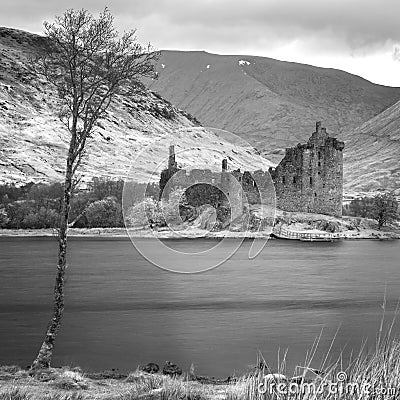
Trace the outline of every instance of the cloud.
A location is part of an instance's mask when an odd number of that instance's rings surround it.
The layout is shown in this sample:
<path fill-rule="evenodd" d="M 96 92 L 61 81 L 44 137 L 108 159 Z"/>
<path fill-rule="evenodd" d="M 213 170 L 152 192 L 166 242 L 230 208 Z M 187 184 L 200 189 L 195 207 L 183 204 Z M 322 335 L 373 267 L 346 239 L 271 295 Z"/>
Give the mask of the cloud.
<path fill-rule="evenodd" d="M 400 1 L 396 0 L 199 0 L 110 0 L 106 3 L 102 3 L 97 0 L 69 0 L 67 6 L 52 0 L 14 0 L 10 2 L 0 2 L 0 25 L 6 25 L 37 32 L 41 32 L 43 20 L 51 20 L 68 8 L 86 8 L 95 13 L 103 9 L 106 4 L 114 15 L 117 26 L 122 30 L 137 28 L 139 40 L 146 42 L 150 41 L 158 49 L 204 50 L 224 54 L 247 54 L 262 55 L 305 62 L 310 58 L 310 63 L 323 58 L 345 57 L 354 58 L 385 54 L 389 63 L 398 58 L 398 50 L 393 51 L 393 47 L 400 42 L 400 29 L 398 29 L 398 17 L 400 13 Z"/>
<path fill-rule="evenodd" d="M 228 46 L 235 40 L 244 41 L 253 39 L 256 43 L 269 40 L 272 44 L 301 38 L 314 40 L 348 47 L 353 51 L 383 44 L 389 41 L 400 42 L 400 31 L 398 27 L 398 17 L 400 13 L 400 2 L 396 0 L 251 0 L 244 1 L 224 0 L 115 0 L 107 4 L 123 27 L 128 28 L 136 26 L 148 32 L 154 31 L 177 43 L 191 41 L 197 46 L 211 40 Z M 0 25 L 12 21 L 18 25 L 35 26 L 35 31 L 40 30 L 43 19 L 52 19 L 52 15 L 62 13 L 66 6 L 52 0 L 14 0 L 0 5 Z M 69 0 L 68 8 L 86 8 L 92 11 L 98 11 L 106 5 L 94 0 Z M 159 43 L 167 44 L 162 38 Z"/>
<path fill-rule="evenodd" d="M 211 39 L 226 45 L 236 41 L 268 39 L 273 46 L 277 42 L 311 38 L 315 42 L 319 42 L 356 51 L 370 48 L 374 48 L 391 41 L 400 41 L 400 31 L 398 27 L 398 15 L 400 15 L 400 3 L 396 0 L 337 0 L 333 1 L 309 0 L 250 0 L 244 1 L 221 0 L 217 1 L 203 0 L 174 0 L 162 1 L 148 0 L 145 8 L 139 7 L 139 16 L 145 12 L 159 23 L 160 28 L 164 27 L 171 30 L 169 36 L 174 36 L 177 41 L 191 39 L 194 43 L 199 44 Z"/>

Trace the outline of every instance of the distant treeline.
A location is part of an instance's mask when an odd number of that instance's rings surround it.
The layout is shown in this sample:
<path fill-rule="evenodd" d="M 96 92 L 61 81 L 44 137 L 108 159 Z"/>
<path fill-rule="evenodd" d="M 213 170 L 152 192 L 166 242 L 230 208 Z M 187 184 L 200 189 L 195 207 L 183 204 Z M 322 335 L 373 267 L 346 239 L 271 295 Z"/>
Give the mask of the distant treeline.
<path fill-rule="evenodd" d="M 381 227 L 399 218 L 399 204 L 394 194 L 389 192 L 384 193 L 380 193 L 372 197 L 365 197 L 353 200 L 348 204 L 343 207 L 343 215 L 358 217 L 375 219 L 378 223 L 378 226 Z"/>
<path fill-rule="evenodd" d="M 0 229 L 26 229 L 57 228 L 59 221 L 59 216 L 63 191 L 62 183 L 42 184 L 36 184 L 30 183 L 22 186 L 8 185 L 0 185 Z M 110 227 L 124 227 L 122 211 L 122 197 L 124 186 L 124 181 L 101 178 L 94 178 L 87 186 L 85 190 L 77 189 L 72 198 L 70 221 L 70 226 L 81 228 Z M 398 203 L 394 195 L 390 193 L 383 193 L 375 196 L 354 200 L 343 207 L 343 215 L 375 219 L 380 227 L 398 218 Z M 159 197 L 159 183 L 144 184 L 134 183 L 128 186 L 130 207 L 142 201 L 144 190 L 147 197 L 154 199 L 156 204 Z"/>
<path fill-rule="evenodd" d="M 63 193 L 63 187 L 62 183 L 42 184 L 36 184 L 30 183 L 22 186 L 10 185 L 0 185 L 0 228 L 7 229 L 26 229 L 57 228 Z M 94 178 L 87 186 L 85 190 L 76 190 L 73 196 L 71 208 L 70 226 L 83 228 L 104 227 L 123 227 L 122 202 L 122 197 L 124 181 L 101 178 Z M 147 196 L 158 199 L 158 184 L 137 184 L 130 185 L 130 201 L 135 202 L 141 200 L 134 198 L 136 192 L 139 196 L 145 189 Z"/>

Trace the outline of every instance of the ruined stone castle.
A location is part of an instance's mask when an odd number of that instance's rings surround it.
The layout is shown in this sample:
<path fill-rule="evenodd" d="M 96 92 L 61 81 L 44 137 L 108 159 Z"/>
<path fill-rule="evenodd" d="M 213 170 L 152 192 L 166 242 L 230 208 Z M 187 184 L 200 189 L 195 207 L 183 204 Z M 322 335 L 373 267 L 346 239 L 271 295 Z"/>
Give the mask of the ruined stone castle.
<path fill-rule="evenodd" d="M 189 203 L 195 206 L 203 204 L 211 204 L 217 207 L 227 202 L 228 197 L 235 214 L 240 214 L 243 203 L 240 192 L 245 194 L 248 203 L 253 204 L 260 202 L 259 189 L 256 182 L 268 182 L 264 178 L 266 174 L 270 174 L 275 187 L 277 208 L 286 211 L 317 213 L 341 217 L 342 213 L 343 179 L 343 155 L 344 143 L 328 135 L 325 128 L 321 127 L 321 122 L 317 122 L 315 131 L 305 144 L 299 144 L 295 147 L 286 149 L 286 154 L 279 164 L 275 169 L 271 168 L 267 171 L 242 172 L 238 170 L 228 171 L 227 159 L 222 160 L 222 168 L 220 174 L 207 169 L 193 169 L 189 171 L 179 168 L 175 159 L 174 146 L 170 146 L 168 168 L 162 171 L 160 179 L 160 194 L 168 196 L 168 192 L 175 188 L 180 187 L 186 188 L 186 196 Z M 238 189 L 237 184 L 241 187 L 242 191 Z"/>
<path fill-rule="evenodd" d="M 321 127 L 321 122 L 317 122 L 315 131 L 306 144 L 299 144 L 295 147 L 286 149 L 286 154 L 277 167 L 270 171 L 275 186 L 277 201 L 277 207 L 282 210 L 324 214 L 342 217 L 343 179 L 343 155 L 344 143 L 328 135 L 325 128 Z"/>

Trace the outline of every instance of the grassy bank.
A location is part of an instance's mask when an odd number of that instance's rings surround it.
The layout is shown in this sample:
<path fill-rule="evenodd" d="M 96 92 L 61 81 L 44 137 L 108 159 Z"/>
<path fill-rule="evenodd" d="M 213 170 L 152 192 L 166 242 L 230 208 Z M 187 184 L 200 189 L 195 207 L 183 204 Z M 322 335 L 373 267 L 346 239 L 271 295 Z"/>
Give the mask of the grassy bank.
<path fill-rule="evenodd" d="M 245 375 L 229 383 L 220 384 L 214 383 L 201 383 L 188 374 L 176 378 L 159 374 L 148 374 L 138 370 L 127 375 L 121 375 L 114 371 L 98 373 L 85 373 L 78 368 L 73 369 L 69 368 L 49 369 L 34 373 L 15 367 L 0 367 L 0 400 L 131 400 L 135 399 L 156 400 L 237 400 L 294 399 L 298 400 L 321 399 L 332 400 L 343 399 L 374 399 L 391 400 L 400 398 L 400 342 L 387 338 L 379 341 L 375 348 L 367 354 L 363 348 L 345 367 L 340 359 L 329 366 L 322 365 L 319 371 L 305 368 L 311 366 L 316 347 L 310 351 L 300 375 L 292 376 L 285 371 L 285 360 L 282 361 L 280 371 L 270 371 L 262 359 L 257 360 L 257 367 Z M 291 394 L 282 394 L 286 389 Z M 277 394 L 278 383 L 280 392 Z"/>
<path fill-rule="evenodd" d="M 186 378 L 174 378 L 160 374 L 148 374 L 138 370 L 131 373 L 126 377 L 115 372 L 89 373 L 83 373 L 79 368 L 73 369 L 66 367 L 59 369 L 51 369 L 32 374 L 28 371 L 22 370 L 17 367 L 0 367 L 0 400 L 87 400 L 92 399 L 113 400 L 154 399 L 215 399 L 224 399 L 227 388 L 219 385 L 205 385 L 194 381 L 190 381 Z"/>

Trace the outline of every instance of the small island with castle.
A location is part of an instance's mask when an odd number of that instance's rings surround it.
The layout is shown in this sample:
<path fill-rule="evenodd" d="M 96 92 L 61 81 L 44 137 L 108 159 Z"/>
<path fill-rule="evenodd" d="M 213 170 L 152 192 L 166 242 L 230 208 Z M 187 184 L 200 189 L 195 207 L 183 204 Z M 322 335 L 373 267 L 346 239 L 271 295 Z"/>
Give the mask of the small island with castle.
<path fill-rule="evenodd" d="M 160 188 L 160 199 L 167 200 L 172 192 L 179 189 L 185 193 L 186 200 L 189 206 L 196 207 L 211 205 L 217 209 L 226 208 L 229 204 L 232 220 L 238 220 L 246 208 L 267 202 L 271 206 L 275 205 L 278 213 L 278 224 L 281 219 L 279 216 L 286 216 L 291 213 L 322 215 L 333 217 L 335 221 L 342 219 L 343 186 L 343 156 L 344 142 L 330 136 L 321 122 L 317 122 L 315 130 L 312 134 L 307 143 L 300 143 L 294 147 L 286 149 L 285 155 L 277 166 L 266 171 L 259 170 L 253 171 L 229 170 L 228 161 L 225 157 L 222 161 L 222 167 L 220 172 L 214 172 L 209 169 L 192 169 L 188 171 L 179 167 L 176 160 L 174 146 L 170 145 L 168 167 L 161 172 L 159 184 Z M 331 234 L 338 231 L 339 227 L 331 228 Z M 273 195 L 275 204 L 271 200 Z M 274 195 L 271 190 L 272 186 Z"/>

